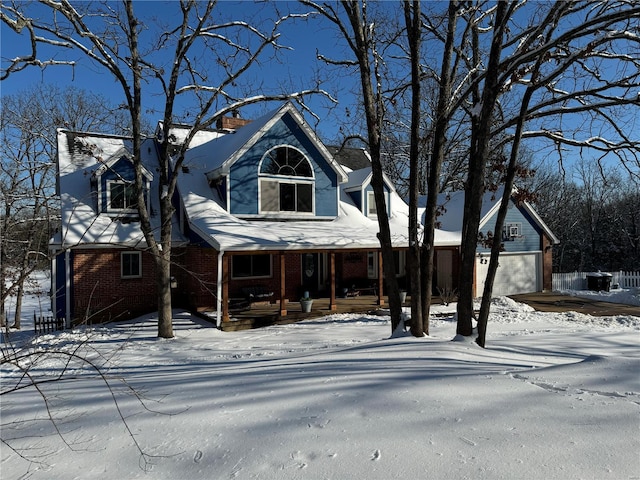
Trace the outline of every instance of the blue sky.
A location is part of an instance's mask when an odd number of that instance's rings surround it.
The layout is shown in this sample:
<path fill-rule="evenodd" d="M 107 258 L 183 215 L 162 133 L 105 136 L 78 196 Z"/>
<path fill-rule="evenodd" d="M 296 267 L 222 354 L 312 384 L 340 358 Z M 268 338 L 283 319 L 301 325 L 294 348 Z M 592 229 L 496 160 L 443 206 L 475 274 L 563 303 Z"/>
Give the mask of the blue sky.
<path fill-rule="evenodd" d="M 280 52 L 278 62 L 267 58 L 247 72 L 244 78 L 249 81 L 261 84 L 257 92 L 270 93 L 284 89 L 297 90 L 313 88 L 315 72 L 321 65 L 316 58 L 316 51 L 319 47 L 323 53 L 340 55 L 336 34 L 318 19 L 306 21 L 300 20 L 288 21 L 282 32 L 280 43 L 292 49 Z M 101 94 L 116 104 L 122 103 L 124 99 L 120 85 L 103 68 L 92 63 L 80 53 L 57 50 L 56 59 L 77 60 L 77 66 L 51 66 L 44 69 L 32 67 L 13 74 L 0 84 L 2 95 L 13 94 L 39 83 L 47 85 L 72 86 Z M 316 120 L 307 116 L 324 138 L 332 139 L 338 134 L 335 114 L 339 115 L 354 99 L 353 92 L 355 76 L 328 74 L 322 86 L 342 102 L 337 108 L 320 96 L 308 100 L 309 105 L 323 120 L 315 125 Z M 250 2 L 238 2 L 222 1 L 216 8 L 214 17 L 226 18 L 230 16 L 253 24 L 272 11 L 267 5 Z M 167 22 L 176 15 L 177 2 L 170 3 L 155 1 L 139 1 L 134 4 L 136 13 L 152 25 L 154 15 Z M 1 26 L 1 51 L 3 60 L 28 53 L 28 43 L 4 25 Z M 164 102 L 158 83 L 143 86 L 143 108 L 153 123 L 160 119 Z M 250 107 L 240 113 L 243 117 L 253 118 L 278 106 L 273 103 Z M 299 11 L 303 9 L 297 2 L 277 2 L 282 14 L 290 9 Z"/>
<path fill-rule="evenodd" d="M 313 88 L 315 84 L 315 75 L 319 70 L 323 81 L 322 88 L 328 91 L 339 101 L 338 106 L 319 96 L 307 99 L 307 103 L 321 120 L 317 121 L 307 114 L 307 119 L 318 132 L 323 140 L 330 143 L 341 137 L 339 129 L 342 121 L 350 122 L 347 133 L 362 132 L 364 119 L 356 116 L 358 99 L 359 83 L 357 74 L 338 67 L 330 67 L 316 59 L 316 51 L 335 59 L 353 58 L 333 27 L 324 19 L 316 18 L 306 21 L 288 21 L 281 31 L 280 43 L 292 48 L 279 53 L 277 61 L 267 56 L 258 64 L 243 75 L 244 91 L 237 94 L 271 93 Z M 110 75 L 77 52 L 55 51 L 56 58 L 77 60 L 77 66 L 73 68 L 66 66 L 52 66 L 43 70 L 36 67 L 28 68 L 11 76 L 0 84 L 0 93 L 4 95 L 11 94 L 40 83 L 62 87 L 71 86 L 102 94 L 114 104 L 121 104 L 124 99 L 121 88 Z M 231 17 L 257 25 L 269 15 L 273 16 L 274 5 L 283 14 L 290 10 L 299 12 L 306 9 L 297 2 L 281 1 L 277 2 L 229 1 L 219 1 L 213 17 L 219 19 Z M 155 20 L 167 22 L 174 19 L 177 13 L 177 2 L 146 1 L 138 0 L 135 4 L 136 13 L 152 28 Z M 152 82 L 144 86 L 143 95 L 144 109 L 151 124 L 155 124 L 161 117 L 164 99 L 160 92 L 158 82 Z M 26 41 L 1 24 L 1 51 L 3 62 L 28 51 Z M 255 118 L 277 107 L 274 103 L 245 108 L 240 114 L 246 118 Z M 531 145 L 539 161 L 546 158 L 552 163 L 558 158 L 557 153 L 547 147 Z M 429 49 L 434 68 L 438 68 L 437 50 Z M 575 149 L 566 151 L 567 158 L 577 159 L 580 152 Z M 593 152 L 584 151 L 585 158 L 592 158 Z M 163 58 L 154 58 L 157 64 L 162 63 Z M 347 118 L 346 111 L 354 114 Z M 119 1 L 110 4 L 120 6 Z M 394 2 L 386 5 L 399 6 Z M 36 5 L 36 9 L 44 10 Z"/>

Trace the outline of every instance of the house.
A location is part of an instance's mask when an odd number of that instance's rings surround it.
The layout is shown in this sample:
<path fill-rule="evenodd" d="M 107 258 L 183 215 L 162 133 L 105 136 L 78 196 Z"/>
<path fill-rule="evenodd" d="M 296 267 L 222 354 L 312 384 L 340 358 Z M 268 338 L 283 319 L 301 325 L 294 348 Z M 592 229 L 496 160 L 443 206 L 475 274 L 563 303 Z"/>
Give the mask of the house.
<path fill-rule="evenodd" d="M 330 308 L 335 308 L 335 297 L 353 286 L 370 289 L 382 299 L 382 270 L 376 213 L 371 194 L 370 171 L 350 169 L 339 164 L 289 102 L 261 118 L 248 122 L 232 118 L 224 120 L 216 130 L 200 132 L 193 142 L 180 173 L 174 205 L 172 250 L 173 304 L 182 308 L 217 311 L 218 324 L 228 320 L 233 303 L 256 295 L 280 304 L 280 315 L 287 315 L 287 302 L 297 302 L 304 293 L 331 298 Z M 58 130 L 58 190 L 61 200 L 62 227 L 50 243 L 55 256 L 52 265 L 53 312 L 75 322 L 85 319 L 96 321 L 125 318 L 156 310 L 154 265 L 141 230 L 133 196 L 133 174 L 130 138 Z M 408 209 L 386 178 L 386 198 L 399 277 L 405 277 L 404 254 L 407 247 Z M 159 226 L 157 138 L 148 138 L 142 145 L 143 178 L 152 226 L 156 232 Z M 179 127 L 174 135 L 178 143 L 182 137 Z"/>
<path fill-rule="evenodd" d="M 552 246 L 560 242 L 527 201 L 518 202 L 512 194 L 503 230 L 499 238 L 503 246 L 499 259 L 499 264 L 494 281 L 493 296 L 499 296 L 543 291 L 552 289 Z M 461 236 L 463 219 L 464 191 L 442 193 L 438 198 L 438 206 L 441 214 L 438 218 L 438 228 L 448 232 L 458 232 Z M 499 189 L 495 192 L 487 191 L 482 200 L 480 234 L 486 237 L 488 233 L 493 231 L 504 189 Z M 490 248 L 479 243 L 477 250 L 475 268 L 475 297 L 482 296 L 490 255 Z M 455 271 L 447 273 L 447 268 L 453 264 L 449 256 L 455 259 L 456 251 L 436 252 L 436 283 L 445 287 L 454 284 Z"/>
<path fill-rule="evenodd" d="M 329 298 L 329 310 L 336 310 L 336 298 L 353 289 L 377 295 L 380 304 L 383 300 L 382 266 L 377 218 L 366 151 L 327 149 L 293 105 L 288 102 L 264 116 L 249 122 L 236 116 L 222 119 L 214 130 L 198 132 L 190 146 L 178 178 L 174 206 L 172 248 L 172 302 L 175 307 L 214 312 L 219 327 L 232 318 L 232 308 L 257 299 L 277 304 L 281 316 L 307 292 L 313 297 Z M 154 263 L 142 233 L 132 187 L 134 178 L 130 138 L 62 130 L 57 131 L 58 153 L 57 189 L 61 200 L 61 229 L 52 240 L 52 310 L 69 322 L 117 320 L 157 310 Z M 389 179 L 385 178 L 385 196 L 395 258 L 395 271 L 401 283 L 405 283 L 405 256 L 408 245 L 408 208 Z M 436 273 L 439 286 L 455 288 L 457 281 L 457 261 L 460 242 L 460 230 L 436 230 Z M 153 230 L 159 231 L 158 138 L 147 138 L 142 146 L 144 188 Z M 179 143 L 187 130 L 177 126 L 172 132 L 172 141 Z M 532 212 L 526 219 L 539 220 Z"/>

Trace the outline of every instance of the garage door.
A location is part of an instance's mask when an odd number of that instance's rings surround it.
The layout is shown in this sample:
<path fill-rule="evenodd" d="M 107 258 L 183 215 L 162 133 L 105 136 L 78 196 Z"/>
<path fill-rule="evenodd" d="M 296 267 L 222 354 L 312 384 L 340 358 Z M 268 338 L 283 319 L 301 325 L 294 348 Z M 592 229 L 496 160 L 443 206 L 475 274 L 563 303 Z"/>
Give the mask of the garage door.
<path fill-rule="evenodd" d="M 499 263 L 494 282 L 493 292 L 493 296 L 500 296 L 541 291 L 542 289 L 542 252 L 526 252 L 524 253 L 501 253 Z M 476 262 L 476 275 L 477 283 L 476 296 L 481 296 L 484 288 L 484 283 L 488 267 L 488 262 L 483 264 L 479 259 Z"/>

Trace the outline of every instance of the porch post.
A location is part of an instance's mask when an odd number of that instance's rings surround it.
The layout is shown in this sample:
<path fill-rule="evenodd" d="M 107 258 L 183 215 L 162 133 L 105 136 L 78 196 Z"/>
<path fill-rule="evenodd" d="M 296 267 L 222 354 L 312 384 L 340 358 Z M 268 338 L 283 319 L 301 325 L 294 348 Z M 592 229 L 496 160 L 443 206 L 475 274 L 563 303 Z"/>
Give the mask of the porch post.
<path fill-rule="evenodd" d="M 285 255 L 283 251 L 279 251 L 280 271 L 280 316 L 287 316 L 286 301 L 286 276 Z"/>
<path fill-rule="evenodd" d="M 329 311 L 337 311 L 336 296 L 336 286 L 335 275 L 336 271 L 335 264 L 335 252 L 331 250 L 330 257 L 330 298 Z"/>
<path fill-rule="evenodd" d="M 384 305 L 383 292 L 383 281 L 384 283 L 383 274 L 383 261 L 382 254 L 381 250 L 378 250 L 378 305 Z"/>
<path fill-rule="evenodd" d="M 229 254 L 222 256 L 222 322 L 229 322 L 229 295 L 228 291 L 229 285 Z"/>

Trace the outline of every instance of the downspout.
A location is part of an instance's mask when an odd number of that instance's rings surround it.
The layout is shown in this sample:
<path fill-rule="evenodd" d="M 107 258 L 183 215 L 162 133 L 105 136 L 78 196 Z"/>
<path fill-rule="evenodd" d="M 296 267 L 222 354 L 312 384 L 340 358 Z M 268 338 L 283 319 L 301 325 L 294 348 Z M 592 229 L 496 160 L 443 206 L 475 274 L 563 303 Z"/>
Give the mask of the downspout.
<path fill-rule="evenodd" d="M 216 297 L 216 325 L 218 329 L 221 329 L 222 319 L 222 297 L 223 267 L 223 259 L 224 251 L 220 250 L 217 261 L 217 278 Z"/>

